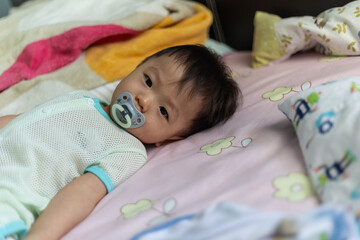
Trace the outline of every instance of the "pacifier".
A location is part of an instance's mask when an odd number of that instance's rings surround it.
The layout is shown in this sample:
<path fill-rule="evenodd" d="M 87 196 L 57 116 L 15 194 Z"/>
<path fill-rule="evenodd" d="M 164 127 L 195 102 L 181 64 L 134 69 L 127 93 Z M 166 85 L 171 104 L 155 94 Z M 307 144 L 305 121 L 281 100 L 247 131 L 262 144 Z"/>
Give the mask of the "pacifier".
<path fill-rule="evenodd" d="M 115 101 L 111 108 L 111 114 L 115 122 L 119 125 L 124 128 L 137 128 L 142 126 L 145 122 L 145 116 L 135 107 L 133 99 L 130 93 L 126 92 L 123 92 Z"/>

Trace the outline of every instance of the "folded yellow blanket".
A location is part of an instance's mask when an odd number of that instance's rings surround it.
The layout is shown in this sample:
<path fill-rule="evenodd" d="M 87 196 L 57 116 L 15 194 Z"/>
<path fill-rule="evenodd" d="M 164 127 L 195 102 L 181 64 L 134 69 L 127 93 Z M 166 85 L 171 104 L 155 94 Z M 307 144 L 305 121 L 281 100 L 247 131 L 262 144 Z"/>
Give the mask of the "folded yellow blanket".
<path fill-rule="evenodd" d="M 182 21 L 178 21 L 170 15 L 165 18 L 159 23 L 148 30 L 132 38 L 113 43 L 104 44 L 97 46 L 92 46 L 86 51 L 85 60 L 92 70 L 109 82 L 126 77 L 144 58 L 164 48 L 176 45 L 185 44 L 204 44 L 208 37 L 208 29 L 212 22 L 212 15 L 210 11 L 202 5 L 195 3 L 194 8 L 195 13 L 192 17 L 187 18 Z M 185 11 L 176 11 L 177 17 L 181 14 L 185 14 Z M 182 7 L 180 4 L 178 7 Z"/>

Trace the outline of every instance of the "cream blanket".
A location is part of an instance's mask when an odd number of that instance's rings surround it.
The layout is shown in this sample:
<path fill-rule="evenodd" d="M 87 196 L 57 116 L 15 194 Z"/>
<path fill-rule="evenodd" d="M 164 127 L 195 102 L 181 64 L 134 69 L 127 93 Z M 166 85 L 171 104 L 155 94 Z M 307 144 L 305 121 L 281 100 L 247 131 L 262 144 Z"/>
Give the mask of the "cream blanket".
<path fill-rule="evenodd" d="M 211 12 L 202 5 L 190 1 L 172 0 L 109 0 L 105 1 L 89 0 L 80 0 L 75 2 L 70 0 L 34 0 L 12 10 L 9 16 L 0 20 L 0 114 L 20 113 L 39 103 L 47 100 L 65 92 L 77 89 L 92 89 L 105 83 L 120 79 L 129 74 L 142 59 L 165 47 L 182 44 L 204 43 L 208 37 L 208 30 L 212 20 Z"/>

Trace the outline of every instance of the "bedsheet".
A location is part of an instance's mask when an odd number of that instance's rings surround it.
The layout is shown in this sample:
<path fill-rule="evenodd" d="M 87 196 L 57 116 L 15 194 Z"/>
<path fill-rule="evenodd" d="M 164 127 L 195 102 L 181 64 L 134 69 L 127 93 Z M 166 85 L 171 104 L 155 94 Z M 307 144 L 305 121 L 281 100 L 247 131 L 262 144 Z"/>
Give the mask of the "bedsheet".
<path fill-rule="evenodd" d="M 199 133 L 181 141 L 157 148 L 149 147 L 149 162 L 138 172 L 102 200 L 90 216 L 63 238 L 67 240 L 83 238 L 88 239 L 129 239 L 137 233 L 153 226 L 175 218 L 200 211 L 211 204 L 223 201 L 233 201 L 256 209 L 292 213 L 298 213 L 315 208 L 319 203 L 306 172 L 299 144 L 290 121 L 278 110 L 278 102 L 295 93 L 319 84 L 341 77 L 359 74 L 358 67 L 360 57 L 349 57 L 333 58 L 310 52 L 298 54 L 283 62 L 259 69 L 250 68 L 251 52 L 233 52 L 224 56 L 224 61 L 231 67 L 234 77 L 242 90 L 244 97 L 243 106 L 238 109 L 234 117 L 225 124 Z"/>

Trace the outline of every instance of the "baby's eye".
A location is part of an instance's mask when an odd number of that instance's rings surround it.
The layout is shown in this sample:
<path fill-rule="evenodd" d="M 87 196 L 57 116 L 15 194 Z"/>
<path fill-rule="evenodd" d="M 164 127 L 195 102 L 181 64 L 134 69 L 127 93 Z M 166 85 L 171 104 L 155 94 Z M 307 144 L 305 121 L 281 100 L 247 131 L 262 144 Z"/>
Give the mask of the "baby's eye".
<path fill-rule="evenodd" d="M 145 75 L 145 81 L 146 85 L 150 88 L 152 87 L 152 81 L 149 76 Z"/>
<path fill-rule="evenodd" d="M 168 119 L 169 115 L 168 117 L 168 113 L 165 107 L 161 106 L 160 107 L 160 111 L 163 116 Z"/>

